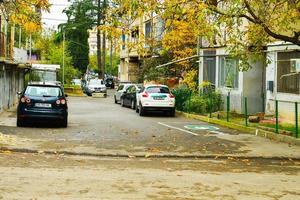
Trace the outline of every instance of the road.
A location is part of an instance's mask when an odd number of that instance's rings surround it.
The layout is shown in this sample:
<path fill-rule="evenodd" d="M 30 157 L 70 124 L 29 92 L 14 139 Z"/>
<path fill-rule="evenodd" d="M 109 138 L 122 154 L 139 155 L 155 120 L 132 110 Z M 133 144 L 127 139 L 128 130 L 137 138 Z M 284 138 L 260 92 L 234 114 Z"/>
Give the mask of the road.
<path fill-rule="evenodd" d="M 16 128 L 15 123 L 15 112 L 4 113 L 0 117 L 0 159 L 0 171 L 2 175 L 0 179 L 0 199 L 25 199 L 46 199 L 299 199 L 300 194 L 297 189 L 300 184 L 299 174 L 300 170 L 300 148 L 288 144 L 275 142 L 267 139 L 208 124 L 203 122 L 188 119 L 178 116 L 172 118 L 154 112 L 142 118 L 134 111 L 114 103 L 111 89 L 108 98 L 76 97 L 69 97 L 69 128 L 58 128 L 49 123 L 41 124 L 36 127 Z M 196 125 L 196 129 L 191 129 L 192 125 Z"/>

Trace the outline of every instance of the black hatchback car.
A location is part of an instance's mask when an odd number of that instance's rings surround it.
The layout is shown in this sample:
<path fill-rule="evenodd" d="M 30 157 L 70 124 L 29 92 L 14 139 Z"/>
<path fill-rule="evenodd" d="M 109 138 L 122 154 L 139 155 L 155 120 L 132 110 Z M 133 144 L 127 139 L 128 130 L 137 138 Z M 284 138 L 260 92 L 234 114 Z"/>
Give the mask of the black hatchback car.
<path fill-rule="evenodd" d="M 121 106 L 124 107 L 129 107 L 133 109 L 136 109 L 136 96 L 138 92 L 142 89 L 143 85 L 141 84 L 135 84 L 130 86 L 125 90 L 120 98 Z"/>
<path fill-rule="evenodd" d="M 63 127 L 67 127 L 68 123 L 68 109 L 66 97 L 64 93 L 63 89 L 59 84 L 55 83 L 30 83 L 23 92 L 19 94 L 20 96 L 19 102 L 17 110 L 17 127 L 25 126 L 28 122 L 55 122 Z"/>

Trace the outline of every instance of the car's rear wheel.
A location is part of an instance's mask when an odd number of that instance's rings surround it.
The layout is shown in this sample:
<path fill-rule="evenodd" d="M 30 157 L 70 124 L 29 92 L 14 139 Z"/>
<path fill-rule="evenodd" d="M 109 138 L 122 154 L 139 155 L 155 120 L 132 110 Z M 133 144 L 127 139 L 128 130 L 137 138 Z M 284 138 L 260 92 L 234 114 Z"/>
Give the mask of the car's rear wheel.
<path fill-rule="evenodd" d="M 25 126 L 25 122 L 22 120 L 18 118 L 17 119 L 17 127 L 21 127 Z"/>
<path fill-rule="evenodd" d="M 65 128 L 68 127 L 68 119 L 66 118 L 64 118 L 61 123 L 61 126 Z"/>
<path fill-rule="evenodd" d="M 131 108 L 134 109 L 136 108 L 136 104 L 134 100 L 132 100 L 131 103 Z"/>
<path fill-rule="evenodd" d="M 145 114 L 144 108 L 143 108 L 141 104 L 140 103 L 139 110 L 139 114 L 140 116 L 144 116 Z"/>
<path fill-rule="evenodd" d="M 175 108 L 172 108 L 169 112 L 169 116 L 171 117 L 175 117 L 175 112 L 176 114 Z"/>
<path fill-rule="evenodd" d="M 139 106 L 137 104 L 135 109 L 136 113 L 139 113 Z"/>
<path fill-rule="evenodd" d="M 120 101 L 122 101 L 120 103 L 122 107 L 126 106 L 124 104 L 124 99 L 122 97 Z"/>

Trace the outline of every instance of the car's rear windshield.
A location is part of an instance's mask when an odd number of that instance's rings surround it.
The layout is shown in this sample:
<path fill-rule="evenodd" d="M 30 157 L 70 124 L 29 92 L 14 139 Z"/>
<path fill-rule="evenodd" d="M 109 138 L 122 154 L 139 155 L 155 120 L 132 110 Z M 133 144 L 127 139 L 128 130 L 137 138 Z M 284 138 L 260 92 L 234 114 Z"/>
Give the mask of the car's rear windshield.
<path fill-rule="evenodd" d="M 91 79 L 93 80 L 90 80 L 89 84 L 92 85 L 103 85 L 103 80 Z"/>
<path fill-rule="evenodd" d="M 149 93 L 169 93 L 169 89 L 168 87 L 158 86 L 151 86 L 149 87 L 145 90 Z"/>
<path fill-rule="evenodd" d="M 60 88 L 59 87 L 43 86 L 29 86 L 26 88 L 25 95 L 29 96 L 44 97 L 58 97 L 62 96 L 62 92 Z"/>

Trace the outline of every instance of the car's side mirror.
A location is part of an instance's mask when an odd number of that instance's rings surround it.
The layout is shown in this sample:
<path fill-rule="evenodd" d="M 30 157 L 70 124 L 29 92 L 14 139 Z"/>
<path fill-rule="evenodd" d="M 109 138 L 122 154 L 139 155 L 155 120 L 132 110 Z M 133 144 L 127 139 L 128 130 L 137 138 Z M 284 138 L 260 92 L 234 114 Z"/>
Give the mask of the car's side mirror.
<path fill-rule="evenodd" d="M 128 92 L 126 91 L 122 92 L 125 94 Z"/>

